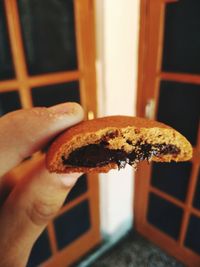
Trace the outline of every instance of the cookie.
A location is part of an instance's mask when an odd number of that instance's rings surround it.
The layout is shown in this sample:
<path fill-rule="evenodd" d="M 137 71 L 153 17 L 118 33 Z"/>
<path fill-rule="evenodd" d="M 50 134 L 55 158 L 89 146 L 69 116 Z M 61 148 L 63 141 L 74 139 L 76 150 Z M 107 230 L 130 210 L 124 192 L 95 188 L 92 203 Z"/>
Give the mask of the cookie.
<path fill-rule="evenodd" d="M 139 162 L 144 160 L 161 162 L 180 161 L 186 161 L 192 158 L 192 146 L 185 137 L 171 127 L 159 122 L 142 118 L 125 116 L 111 116 L 84 121 L 68 129 L 53 142 L 48 151 L 46 158 L 46 166 L 50 172 L 64 173 L 77 172 L 89 173 L 90 172 L 107 172 L 111 169 L 118 168 L 123 168 L 128 164 L 135 167 Z"/>

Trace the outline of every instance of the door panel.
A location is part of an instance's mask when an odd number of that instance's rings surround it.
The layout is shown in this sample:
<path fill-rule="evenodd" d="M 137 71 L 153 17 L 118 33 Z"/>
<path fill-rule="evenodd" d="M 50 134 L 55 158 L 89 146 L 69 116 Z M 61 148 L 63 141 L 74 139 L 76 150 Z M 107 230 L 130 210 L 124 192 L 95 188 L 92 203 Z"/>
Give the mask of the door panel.
<path fill-rule="evenodd" d="M 165 163 L 153 163 L 152 166 L 151 182 L 151 186 L 155 187 L 161 191 L 166 193 L 182 201 L 185 201 L 187 194 L 187 189 L 189 184 L 189 180 L 191 173 L 192 166 L 191 162 L 182 162 L 176 163 L 172 162 L 171 164 Z"/>
<path fill-rule="evenodd" d="M 89 204 L 88 200 L 84 200 L 72 208 L 67 211 L 69 212 L 64 213 L 57 217 L 54 221 L 55 233 L 57 242 L 58 250 L 61 250 L 78 238 L 90 229 L 91 225 L 90 217 Z"/>
<path fill-rule="evenodd" d="M 163 79 L 160 83 L 158 105 L 157 116 L 157 120 L 165 123 L 171 126 L 182 133 L 192 144 L 192 145 L 196 145 L 197 141 L 198 128 L 199 124 L 200 104 L 200 85 L 170 81 L 163 81 Z"/>
<path fill-rule="evenodd" d="M 94 13 L 93 0 L 27 0 L 6 0 L 0 2 L 0 47 L 0 56 L 4 64 L 0 64 L 0 116 L 14 110 L 21 108 L 30 108 L 34 106 L 49 106 L 68 101 L 81 103 L 85 111 L 86 117 L 89 110 L 96 116 L 96 96 L 95 63 L 94 20 Z M 100 241 L 98 189 L 98 175 L 83 175 L 77 182 L 75 186 L 68 196 L 54 220 L 50 222 L 33 247 L 27 266 L 67 266 L 81 257 Z M 24 161 L 21 165 L 7 175 L 16 178 L 29 172 L 30 166 L 44 156 L 41 151 L 29 159 Z"/>
<path fill-rule="evenodd" d="M 36 242 L 33 248 L 27 264 L 28 267 L 39 266 L 40 263 L 43 262 L 44 262 L 52 255 L 50 242 L 48 232 L 47 230 L 44 230 L 37 241 Z"/>
<path fill-rule="evenodd" d="M 28 0 L 20 0 L 18 3 L 23 40 L 25 51 L 28 71 L 30 75 L 77 69 L 77 56 L 76 45 L 75 30 L 74 7 L 73 0 L 62 1 L 46 0 L 40 1 Z"/>
<path fill-rule="evenodd" d="M 7 113 L 21 108 L 21 103 L 19 93 L 16 91 L 10 91 L 8 92 L 4 92 L 0 93 L 0 116 L 1 116 Z"/>
<path fill-rule="evenodd" d="M 185 242 L 184 240 L 184 245 L 194 251 L 198 254 L 200 255 L 200 238 L 199 240 L 200 232 L 200 218 L 194 215 L 191 215 L 189 221 L 187 230 L 186 235 Z"/>
<path fill-rule="evenodd" d="M 143 0 L 141 3 L 141 20 L 139 70 L 138 90 L 137 113 L 138 116 L 145 116 L 145 106 L 150 100 L 155 102 L 155 107 L 153 118 L 169 125 L 176 129 L 186 136 L 192 144 L 194 149 L 194 155 L 191 161 L 179 163 L 156 163 L 150 164 L 142 163 L 136 174 L 135 187 L 135 200 L 134 204 L 135 218 L 135 226 L 137 230 L 170 253 L 188 266 L 195 267 L 200 266 L 199 236 L 200 228 L 200 212 L 199 208 L 200 194 L 199 188 L 200 142 L 200 62 L 199 58 L 200 54 L 200 39 L 199 35 L 200 27 L 200 18 L 199 14 L 200 6 L 200 1 L 180 0 L 157 0 L 153 1 L 149 0 Z"/>
<path fill-rule="evenodd" d="M 33 105 L 36 106 L 47 106 L 47 107 L 58 104 L 58 103 L 67 102 L 76 102 L 80 103 L 81 101 L 80 102 L 79 82 L 77 81 L 73 81 L 75 82 L 70 82 L 63 84 L 62 83 L 45 86 L 32 88 L 32 95 Z"/>
<path fill-rule="evenodd" d="M 180 208 L 174 205 L 169 201 L 168 201 L 163 198 L 158 196 L 154 193 L 150 193 L 149 195 L 148 206 L 147 221 L 158 228 L 159 229 L 173 238 L 177 240 L 179 235 L 180 228 L 183 214 L 183 210 Z M 173 220 L 170 219 L 173 218 Z"/>
<path fill-rule="evenodd" d="M 64 205 L 75 199 L 80 196 L 87 192 L 88 188 L 88 186 L 87 175 L 82 175 L 78 180 L 76 183 L 76 186 L 74 186 L 68 195 L 64 203 Z"/>
<path fill-rule="evenodd" d="M 173 3 L 167 4 L 165 11 L 165 21 L 164 38 L 163 53 L 162 70 L 169 72 L 200 74 L 200 67 L 199 63 L 200 59 L 200 49 L 199 51 L 200 43 L 199 31 L 200 29 L 200 22 L 199 18 L 200 2 L 197 0 L 193 0 L 191 5 L 191 1 L 185 0 L 181 0 Z"/>
<path fill-rule="evenodd" d="M 5 8 L 3 2 L 4 1 L 0 1 L 0 49 L 1 61 L 0 76 L 0 80 L 2 80 L 11 79 L 15 77 L 14 65 L 13 64 L 11 52 L 11 48 L 9 40 L 8 30 L 6 21 L 6 17 Z"/>
<path fill-rule="evenodd" d="M 196 184 L 196 188 L 193 201 L 193 207 L 194 207 L 200 210 L 200 168 L 199 171 L 198 176 Z"/>

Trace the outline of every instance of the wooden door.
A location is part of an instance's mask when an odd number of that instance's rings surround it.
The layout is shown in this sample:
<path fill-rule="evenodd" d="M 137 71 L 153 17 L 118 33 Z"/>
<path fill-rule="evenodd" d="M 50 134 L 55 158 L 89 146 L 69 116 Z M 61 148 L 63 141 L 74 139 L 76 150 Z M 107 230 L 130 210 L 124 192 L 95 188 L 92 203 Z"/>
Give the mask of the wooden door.
<path fill-rule="evenodd" d="M 138 116 L 147 116 L 166 123 L 177 129 L 189 139 L 194 149 L 194 155 L 192 161 L 179 163 L 164 163 L 142 164 L 136 173 L 134 210 L 135 214 L 135 228 L 144 235 L 181 261 L 190 267 L 200 266 L 200 170 L 199 166 L 200 160 L 200 129 L 199 125 L 200 109 L 200 0 L 142 0 L 141 5 L 141 18 L 139 60 L 139 70 L 137 112 Z"/>
<path fill-rule="evenodd" d="M 0 115 L 21 108 L 29 108 L 33 106 L 49 106 L 67 101 L 75 101 L 81 103 L 85 111 L 86 116 L 92 117 L 96 115 L 96 93 L 95 68 L 94 12 L 93 0 L 43 0 L 6 0 L 0 2 Z M 34 246 L 27 266 L 62 266 L 67 266 L 76 260 L 100 241 L 98 190 L 98 175 L 83 175 L 70 193 L 63 206 L 56 217 L 42 234 Z M 16 178 L 26 172 L 27 168 L 34 162 L 34 158 L 25 162 L 9 174 Z M 41 157 L 39 152 L 35 157 Z"/>

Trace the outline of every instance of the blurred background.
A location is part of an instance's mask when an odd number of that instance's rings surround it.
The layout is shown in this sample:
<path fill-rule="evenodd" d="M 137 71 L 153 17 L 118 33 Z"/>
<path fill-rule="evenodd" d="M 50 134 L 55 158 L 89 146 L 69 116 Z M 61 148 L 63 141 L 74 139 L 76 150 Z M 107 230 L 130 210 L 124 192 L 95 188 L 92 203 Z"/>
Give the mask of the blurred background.
<path fill-rule="evenodd" d="M 68 101 L 80 102 L 85 111 L 85 119 L 117 114 L 146 117 L 167 123 L 185 135 L 194 147 L 194 157 L 190 162 L 165 164 L 141 164 L 134 173 L 130 167 L 120 171 L 111 171 L 107 174 L 93 175 L 83 175 L 69 195 L 60 211 L 39 238 L 32 251 L 28 266 L 134 266 L 200 266 L 200 172 L 199 168 L 200 142 L 199 118 L 200 114 L 200 0 L 20 0 L 0 0 L 0 116 L 17 109 L 38 106 L 48 106 Z M 42 156 L 38 153 L 7 175 L 18 178 L 25 173 L 36 157 Z"/>

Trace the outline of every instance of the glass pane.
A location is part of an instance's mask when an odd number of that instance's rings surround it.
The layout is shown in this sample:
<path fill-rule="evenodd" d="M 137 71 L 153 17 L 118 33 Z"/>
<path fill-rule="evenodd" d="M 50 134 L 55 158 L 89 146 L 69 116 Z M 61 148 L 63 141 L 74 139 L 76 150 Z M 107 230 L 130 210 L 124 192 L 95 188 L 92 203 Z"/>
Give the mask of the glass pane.
<path fill-rule="evenodd" d="M 28 267 L 32 267 L 39 266 L 39 264 L 45 261 L 50 257 L 51 257 L 51 252 L 49 240 L 48 233 L 46 229 L 40 236 L 39 238 L 34 245 L 31 252 L 27 266 Z"/>
<path fill-rule="evenodd" d="M 181 222 L 183 213 L 182 209 L 169 202 L 162 198 L 161 198 L 153 193 L 150 193 L 149 198 L 149 202 L 147 218 L 148 222 L 152 224 L 170 236 L 175 239 L 178 239 Z"/>
<path fill-rule="evenodd" d="M 199 36 L 200 28 L 200 18 L 199 14 L 200 8 L 200 0 L 182 0 L 174 3 L 167 4 L 166 9 L 164 40 L 163 59 L 162 69 L 165 71 L 177 72 L 196 73 L 200 73 L 200 48 L 200 34 Z"/>
<path fill-rule="evenodd" d="M 195 208 L 200 209 L 200 168 L 199 171 L 197 180 L 196 191 L 194 196 L 193 205 Z"/>
<path fill-rule="evenodd" d="M 20 100 L 19 95 L 17 91 L 13 91 L 9 92 L 6 92 L 0 93 L 0 116 L 1 116 L 7 113 L 21 108 Z"/>
<path fill-rule="evenodd" d="M 46 107 L 54 105 L 59 103 L 66 102 L 76 102 L 80 103 L 79 87 L 79 83 L 77 82 L 69 82 L 71 83 L 62 84 L 58 84 L 41 87 L 39 87 L 32 89 L 32 94 L 33 102 L 34 106 L 46 106 Z"/>
<path fill-rule="evenodd" d="M 75 185 L 70 192 L 66 199 L 64 203 L 64 205 L 68 203 L 81 195 L 87 191 L 88 186 L 87 181 L 87 177 L 86 175 L 82 175 L 78 180 Z"/>
<path fill-rule="evenodd" d="M 185 242 L 185 246 L 189 247 L 191 249 L 197 253 L 200 254 L 200 222 L 200 218 L 197 217 L 193 215 L 191 215 L 187 231 Z"/>
<path fill-rule="evenodd" d="M 151 184 L 161 190 L 168 194 L 169 194 L 183 201 L 185 200 L 190 176 L 191 170 L 192 165 L 191 162 L 174 162 L 170 163 L 153 163 L 152 169 L 152 173 Z"/>
<path fill-rule="evenodd" d="M 15 75 L 14 70 L 11 53 L 11 50 L 9 40 L 7 25 L 6 20 L 4 5 L 4 1 L 0 1 L 0 63 L 0 80 L 2 80 L 14 78 Z"/>
<path fill-rule="evenodd" d="M 75 38 L 74 11 L 73 0 L 44 0 L 40 1 L 30 0 L 19 0 L 18 2 L 23 36 L 28 68 L 29 73 L 33 75 L 43 73 L 60 71 L 77 69 L 76 43 Z"/>
<path fill-rule="evenodd" d="M 197 137 L 198 127 L 200 116 L 200 86 L 198 85 L 167 81 L 162 81 L 160 85 L 160 93 L 158 110 L 157 119 L 173 127 L 179 131 L 188 138 L 189 141 L 194 145 L 196 145 Z"/>
<path fill-rule="evenodd" d="M 54 223 L 58 249 L 62 249 L 63 248 L 72 242 L 79 237 L 84 233 L 89 230 L 90 226 L 90 217 L 89 204 L 88 200 L 85 200 L 57 218 L 55 219 Z"/>

